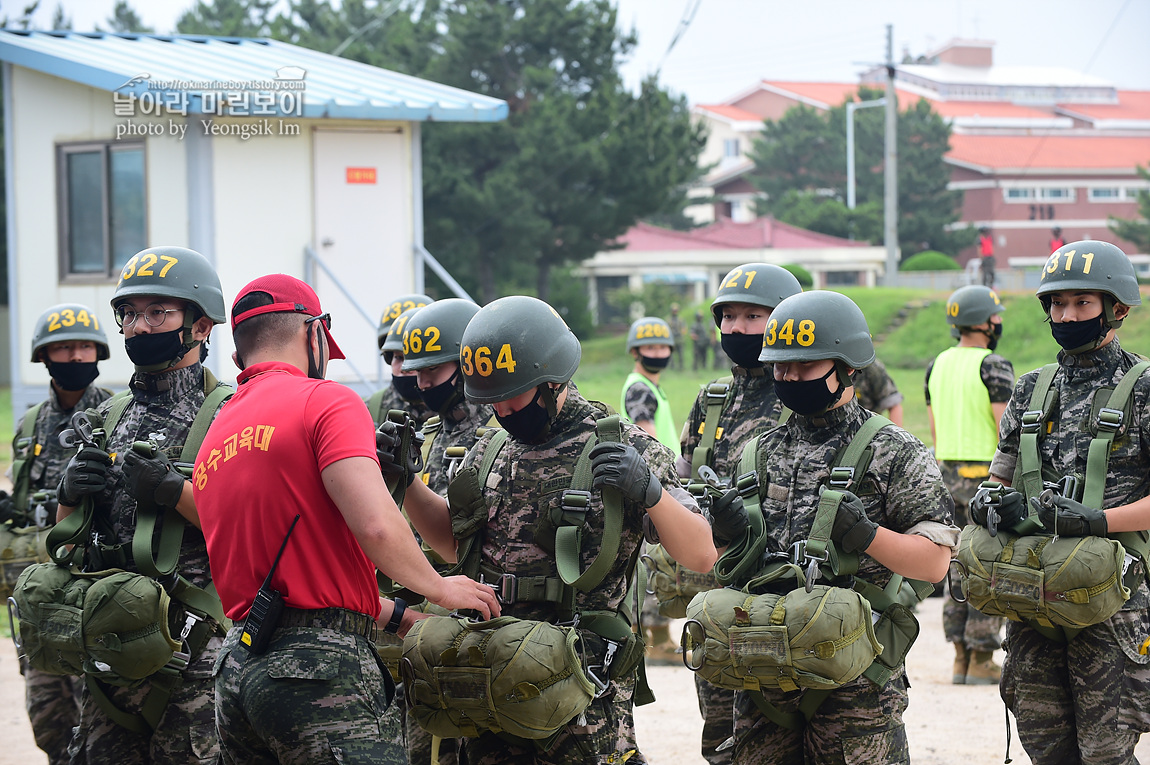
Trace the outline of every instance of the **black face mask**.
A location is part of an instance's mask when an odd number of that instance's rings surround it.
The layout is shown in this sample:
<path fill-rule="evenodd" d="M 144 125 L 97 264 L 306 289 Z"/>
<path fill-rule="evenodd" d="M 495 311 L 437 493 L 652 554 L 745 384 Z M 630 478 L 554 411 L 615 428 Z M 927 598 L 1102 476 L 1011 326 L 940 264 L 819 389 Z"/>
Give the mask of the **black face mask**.
<path fill-rule="evenodd" d="M 446 381 L 428 389 L 419 389 L 419 395 L 429 409 L 442 415 L 459 403 L 462 399 L 459 383 L 461 379 L 459 370 L 457 368 L 453 375 Z"/>
<path fill-rule="evenodd" d="M 777 396 L 782 403 L 797 414 L 805 416 L 812 416 L 822 413 L 839 400 L 843 390 L 841 386 L 834 392 L 828 389 L 826 382 L 835 372 L 834 366 L 822 377 L 812 380 L 789 381 L 776 379 L 774 383 Z"/>
<path fill-rule="evenodd" d="M 183 342 L 183 328 L 167 332 L 136 335 L 125 340 L 125 346 L 127 354 L 135 366 L 143 368 L 178 362 L 186 352 Z"/>
<path fill-rule="evenodd" d="M 521 409 L 505 416 L 496 414 L 496 418 L 502 427 L 518 442 L 530 444 L 541 443 L 547 436 L 550 430 L 550 417 L 547 411 L 540 403 L 542 391 L 537 389 L 536 394 L 528 404 Z"/>
<path fill-rule="evenodd" d="M 988 338 L 988 349 L 992 351 L 996 349 L 998 342 L 1002 335 L 1003 331 L 1003 324 L 991 324 L 991 330 L 982 332 Z"/>
<path fill-rule="evenodd" d="M 722 333 L 721 338 L 721 346 L 723 350 L 734 363 L 746 369 L 758 368 L 764 365 L 758 360 L 763 348 L 763 334 L 734 334 Z"/>
<path fill-rule="evenodd" d="M 1098 317 L 1081 321 L 1067 322 L 1051 322 L 1051 334 L 1056 341 L 1064 350 L 1071 351 L 1092 344 L 1106 333 L 1106 328 L 1103 323 L 1103 317 L 1100 313 Z M 1091 349 L 1084 347 L 1083 351 Z"/>
<path fill-rule="evenodd" d="M 60 389 L 67 391 L 83 391 L 98 377 L 99 373 L 97 368 L 98 362 L 67 362 L 59 363 L 48 361 L 47 366 L 50 375 Z"/>
<path fill-rule="evenodd" d="M 658 373 L 667 367 L 671 357 L 652 357 L 644 356 L 640 354 L 639 359 L 641 365 L 643 369 L 653 374 Z"/>
<path fill-rule="evenodd" d="M 416 403 L 422 401 L 417 381 L 417 377 L 414 375 L 401 376 L 393 375 L 392 380 L 392 385 L 397 394 L 404 400 L 410 403 Z"/>

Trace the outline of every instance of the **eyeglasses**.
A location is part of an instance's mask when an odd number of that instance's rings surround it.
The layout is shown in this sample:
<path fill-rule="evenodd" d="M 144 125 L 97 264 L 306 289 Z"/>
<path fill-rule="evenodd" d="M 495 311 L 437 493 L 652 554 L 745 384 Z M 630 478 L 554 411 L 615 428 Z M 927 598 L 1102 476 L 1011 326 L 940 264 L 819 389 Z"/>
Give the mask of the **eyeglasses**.
<path fill-rule="evenodd" d="M 137 318 L 142 317 L 147 325 L 154 328 L 163 325 L 167 318 L 166 314 L 185 311 L 185 308 L 166 308 L 162 305 L 157 303 L 149 304 L 142 312 L 138 312 L 127 303 L 118 305 L 114 310 L 114 315 L 117 325 L 121 327 L 130 327 L 136 322 Z"/>
<path fill-rule="evenodd" d="M 310 317 L 305 320 L 305 324 L 310 324 L 316 321 L 321 321 L 329 332 L 332 325 L 331 313 L 325 313 L 320 315 Z"/>

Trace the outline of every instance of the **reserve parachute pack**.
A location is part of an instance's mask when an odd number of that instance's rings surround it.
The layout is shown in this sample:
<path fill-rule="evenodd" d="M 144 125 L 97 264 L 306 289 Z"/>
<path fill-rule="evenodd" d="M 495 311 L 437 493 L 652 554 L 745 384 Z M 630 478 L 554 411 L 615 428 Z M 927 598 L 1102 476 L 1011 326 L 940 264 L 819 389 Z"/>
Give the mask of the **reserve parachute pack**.
<path fill-rule="evenodd" d="M 749 442 L 742 453 L 737 480 L 751 521 L 747 533 L 730 545 L 715 565 L 715 575 L 724 588 L 701 593 L 689 604 L 682 639 L 685 664 L 707 681 L 720 687 L 750 692 L 750 697 L 767 718 L 789 729 L 799 729 L 832 690 L 864 676 L 882 688 L 901 667 L 920 630 L 911 608 L 934 589 L 932 584 L 893 575 L 883 589 L 857 577 L 858 555 L 839 552 L 829 538 L 843 493 L 862 481 L 873 454 L 869 443 L 890 421 L 878 415 L 870 417 L 834 462 L 827 487 L 822 492 L 809 537 L 782 553 L 767 553 L 768 535 L 757 492 L 742 491 L 748 483 L 758 485 L 755 472 L 758 437 Z M 764 699 L 762 689 L 806 690 L 798 714 L 783 713 Z M 821 577 L 830 584 L 816 584 Z"/>
<path fill-rule="evenodd" d="M 1103 622 L 1119 611 L 1139 582 L 1129 575 L 1131 562 L 1141 559 L 1143 575 L 1147 575 L 1150 535 L 1147 531 L 1115 533 L 1107 537 L 1058 537 L 1043 527 L 1035 510 L 1013 528 L 992 530 L 973 524 L 964 528 L 956 561 L 964 598 L 980 612 L 1026 623 L 1053 640 L 1071 640 L 1082 628 Z M 1022 421 L 1018 460 L 1012 485 L 1023 491 L 1027 500 L 1037 497 L 1041 501 L 1047 492 L 1063 494 L 1093 509 L 1101 509 L 1112 442 L 1129 418 L 1130 401 L 1135 384 L 1150 363 L 1142 360 L 1125 373 L 1113 391 L 1104 389 L 1097 392 L 1087 423 L 1093 435 L 1088 447 L 1085 476 L 1044 476 L 1038 445 L 1054 415 L 1058 395 L 1052 384 L 1059 365 L 1050 363 L 1041 369 Z M 987 482 L 993 507 L 997 483 Z"/>
<path fill-rule="evenodd" d="M 103 546 L 93 540 L 93 503 L 89 496 L 66 518 L 53 527 L 47 537 L 47 551 L 53 562 L 32 565 L 22 573 L 8 601 L 10 619 L 20 619 L 12 634 L 18 650 L 34 669 L 57 675 L 82 675 L 97 704 L 119 725 L 148 736 L 162 717 L 172 690 L 182 680 L 180 675 L 218 629 L 230 627 L 212 583 L 201 589 L 180 575 L 177 566 L 185 522 L 174 508 L 163 514 L 142 502 L 138 503 L 136 527 L 131 545 L 131 557 L 139 573 L 123 570 L 129 556 L 122 546 Z M 205 401 L 192 424 L 177 465 L 182 469 L 193 462 L 217 409 L 233 392 L 204 368 Z M 113 431 L 133 397 L 126 391 L 113 397 L 108 415 L 103 422 L 95 409 L 76 413 L 72 419 L 74 433 L 82 443 L 104 450 L 108 433 Z M 132 686 L 147 677 L 153 686 L 138 715 L 124 712 L 113 705 L 102 685 Z M 83 550 L 91 545 L 100 565 L 96 571 L 82 571 Z M 148 454 L 155 446 L 139 441 L 131 448 Z"/>
<path fill-rule="evenodd" d="M 459 542 L 458 563 L 445 574 L 461 574 L 492 583 L 503 605 L 525 602 L 553 603 L 558 615 L 556 623 L 505 617 L 478 623 L 456 616 L 434 616 L 417 622 L 404 639 L 400 673 L 406 689 L 408 711 L 421 727 L 440 737 L 472 737 L 488 732 L 533 742 L 546 750 L 569 722 L 579 716 L 596 696 L 606 691 L 610 682 L 638 670 L 636 704 L 653 702 L 642 671 L 644 640 L 631 627 L 639 608 L 628 604 L 644 587 L 634 576 L 638 549 L 628 563 L 629 595 L 617 611 L 576 611 L 575 591 L 588 592 L 600 585 L 614 563 L 621 543 L 624 503 L 618 490 L 602 488 L 605 526 L 602 545 L 585 571 L 581 566 L 582 532 L 591 501 L 592 478 L 589 451 L 600 441 L 622 441 L 622 425 L 617 414 L 596 420 L 596 435 L 589 439 L 576 463 L 572 482 L 550 522 L 553 542 L 558 577 L 521 577 L 491 568 L 480 560 L 481 534 L 489 516 L 481 489 L 509 435 L 504 429 L 493 432 L 479 465 L 460 470 L 448 491 L 453 534 Z M 599 664 L 588 665 L 580 658 L 586 651 L 579 630 L 583 628 L 602 638 L 605 648 Z"/>

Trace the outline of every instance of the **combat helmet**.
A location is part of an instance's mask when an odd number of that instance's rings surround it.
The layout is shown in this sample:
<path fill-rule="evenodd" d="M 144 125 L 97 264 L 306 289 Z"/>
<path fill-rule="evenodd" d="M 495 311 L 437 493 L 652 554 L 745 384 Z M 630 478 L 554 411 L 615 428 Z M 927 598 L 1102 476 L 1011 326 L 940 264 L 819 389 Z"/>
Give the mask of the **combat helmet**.
<path fill-rule="evenodd" d="M 578 367 L 581 356 L 581 344 L 561 317 L 550 305 L 533 297 L 523 296 L 510 296 L 496 300 L 480 309 L 464 331 L 460 360 L 466 397 L 473 402 L 490 404 L 505 401 L 546 383 L 565 383 L 571 379 Z M 553 417 L 554 399 L 549 396 L 543 399 Z"/>
<path fill-rule="evenodd" d="M 718 292 L 712 303 L 711 310 L 717 327 L 721 325 L 721 306 L 732 303 L 744 303 L 762 306 L 773 309 L 785 298 L 802 292 L 802 288 L 795 276 L 780 266 L 757 262 L 740 265 L 731 271 L 722 278 Z"/>
<path fill-rule="evenodd" d="M 396 297 L 382 312 L 377 331 L 377 342 L 382 352 L 385 340 L 393 323 L 403 314 L 415 308 L 422 307 L 433 302 L 432 298 L 420 293 L 413 293 Z"/>
<path fill-rule="evenodd" d="M 172 246 L 159 246 L 145 249 L 130 258 L 122 269 L 110 304 L 115 309 L 127 298 L 138 296 L 151 296 L 183 300 L 217 325 L 226 322 L 226 309 L 219 277 L 214 267 L 202 254 L 187 248 Z M 155 372 L 173 366 L 189 351 L 201 343 L 193 339 L 192 327 L 197 318 L 196 311 L 184 311 L 183 351 L 168 362 L 145 367 L 137 366 L 138 371 Z"/>
<path fill-rule="evenodd" d="M 772 312 L 764 334 L 764 346 L 758 360 L 770 363 L 804 362 L 830 359 L 834 361 L 838 377 L 844 386 L 852 385 L 847 369 L 862 369 L 875 361 L 875 352 L 867 323 L 861 310 L 849 297 L 833 291 L 817 290 L 791 296 L 779 303 Z"/>
<path fill-rule="evenodd" d="M 627 351 L 646 345 L 665 345 L 674 348 L 675 344 L 670 328 L 667 322 L 661 318 L 648 316 L 639 319 L 632 323 L 627 339 Z"/>
<path fill-rule="evenodd" d="M 392 363 L 394 352 L 403 352 L 403 330 L 408 322 L 415 313 L 421 310 L 422 306 L 410 308 L 404 311 L 393 321 L 392 321 L 384 339 L 380 346 L 381 354 L 388 365 Z"/>
<path fill-rule="evenodd" d="M 459 362 L 461 341 L 465 330 L 474 315 L 481 309 L 473 301 L 457 298 L 451 298 L 434 302 L 418 310 L 406 323 L 402 330 L 402 351 L 404 355 L 402 370 L 407 372 L 425 369 L 447 362 Z"/>
<path fill-rule="evenodd" d="M 1141 305 L 1141 299 L 1137 278 L 1130 260 L 1121 249 L 1111 243 L 1095 240 L 1083 240 L 1064 245 L 1050 255 L 1041 272 L 1040 285 L 1036 292 L 1049 318 L 1051 293 L 1068 290 L 1095 291 L 1103 294 L 1103 324 L 1105 328 L 1118 329 L 1122 324 L 1122 319 L 1116 318 L 1114 308 L 1117 302 L 1131 307 Z M 1072 349 L 1072 353 L 1086 349 Z"/>
<path fill-rule="evenodd" d="M 31 359 L 33 363 L 41 361 L 39 352 L 47 345 L 58 342 L 75 341 L 91 341 L 97 346 L 97 360 L 104 360 L 110 357 L 108 341 L 95 313 L 84 305 L 72 303 L 66 303 L 53 306 L 44 311 L 37 320 L 33 334 L 31 349 Z"/>
<path fill-rule="evenodd" d="M 1005 310 L 996 292 L 988 287 L 980 285 L 968 285 L 959 288 L 948 298 L 945 309 L 948 324 L 952 327 L 951 333 L 955 338 L 960 337 L 960 328 L 978 325 L 988 322 L 991 316 Z"/>

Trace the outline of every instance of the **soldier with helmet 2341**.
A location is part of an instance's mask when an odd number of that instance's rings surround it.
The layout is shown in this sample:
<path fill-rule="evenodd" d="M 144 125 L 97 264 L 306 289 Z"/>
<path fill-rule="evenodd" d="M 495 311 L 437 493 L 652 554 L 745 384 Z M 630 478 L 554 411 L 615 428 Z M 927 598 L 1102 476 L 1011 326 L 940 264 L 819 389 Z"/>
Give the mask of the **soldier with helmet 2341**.
<path fill-rule="evenodd" d="M 432 539 L 437 548 L 457 544 L 460 571 L 494 584 L 501 599 L 503 616 L 540 622 L 533 632 L 558 624 L 577 631 L 578 676 L 596 678 L 572 716 L 550 721 L 538 742 L 493 731 L 485 709 L 456 705 L 447 697 L 444 715 L 466 715 L 471 732 L 462 740 L 468 763 L 475 765 L 502 763 L 644 762 L 634 740 L 632 699 L 642 647 L 630 630 L 627 596 L 644 530 L 662 535 L 664 545 L 687 565 L 707 571 L 717 558 L 705 520 L 674 474 L 672 453 L 636 426 L 624 424 L 604 406 L 585 400 L 570 382 L 581 357 L 580 343 L 553 308 L 535 298 L 516 296 L 499 299 L 477 311 L 463 333 L 460 361 L 467 399 L 493 407 L 502 428 L 487 432 L 469 453 L 449 489 L 450 504 L 415 480 L 408 489 L 404 506 L 425 539 Z M 444 699 L 409 690 L 409 714 L 422 715 Z M 405 641 L 404 667 L 415 644 L 411 633 Z M 416 625 L 425 632 L 435 624 L 434 617 Z M 485 651 L 471 649 L 477 661 Z"/>
<path fill-rule="evenodd" d="M 1140 358 L 1122 348 L 1115 332 L 1133 307 L 1141 304 L 1138 282 L 1129 258 L 1114 244 L 1089 240 L 1066 244 L 1048 256 L 1036 294 L 1046 311 L 1054 339 L 1062 348 L 1055 363 L 1021 376 L 1002 418 L 998 448 L 990 467 L 991 479 L 1009 487 L 995 503 L 971 502 L 973 523 L 990 526 L 988 506 L 996 508 L 998 529 L 1010 529 L 1023 522 L 1054 538 L 1093 537 L 1119 541 L 1126 555 L 1110 563 L 1112 577 L 1119 577 L 1124 603 L 1103 622 L 1075 627 L 1012 621 L 1008 623 L 1000 694 L 1017 719 L 1021 742 L 1035 765 L 1059 763 L 1131 763 L 1140 734 L 1150 730 L 1150 657 L 1145 654 L 1150 627 L 1150 593 L 1145 582 L 1150 518 L 1150 378 Z M 1102 560 L 1091 567 L 1104 575 Z"/>
<path fill-rule="evenodd" d="M 936 357 L 927 367 L 924 388 L 935 448 L 935 455 L 955 505 L 956 523 L 963 528 L 969 521 L 966 508 L 982 482 L 986 481 L 998 441 L 998 426 L 1014 386 L 1013 365 L 995 352 L 1003 327 L 1001 313 L 1005 310 L 996 292 L 982 285 L 967 285 L 956 290 L 946 301 L 946 319 L 959 343 Z M 956 656 L 952 676 L 953 684 L 998 685 L 1001 670 L 991 656 L 1000 646 L 1001 617 L 984 615 L 956 598 L 948 598 L 943 607 L 944 637 L 955 646 Z"/>
<path fill-rule="evenodd" d="M 933 457 L 917 438 L 860 406 L 853 396 L 852 373 L 874 361 L 874 350 L 862 312 L 848 297 L 824 290 L 790 296 L 775 306 L 766 327 L 760 359 L 771 364 L 776 395 L 794 414 L 785 423 L 761 435 L 753 452 L 766 551 L 754 559 L 804 566 L 808 593 L 813 582 L 859 591 L 864 585 L 896 603 L 883 607 L 870 591 L 865 596 L 874 610 L 901 609 L 908 618 L 902 594 L 907 582 L 894 585 L 895 594 L 883 592 L 897 575 L 918 581 L 913 592 L 920 598 L 944 577 L 959 530 L 950 523 L 952 503 Z M 807 762 L 816 765 L 871 761 L 882 764 L 909 760 L 902 714 L 907 704 L 907 684 L 900 657 L 883 653 L 861 674 L 829 689 L 780 684 L 736 693 L 734 762 L 747 764 Z M 769 589 L 757 566 L 751 565 L 731 586 Z M 870 458 L 839 463 L 855 439 L 864 439 Z M 846 556 L 857 556 L 857 571 L 836 573 L 828 563 Z M 838 502 L 823 510 L 822 495 L 826 489 Z M 824 557 L 813 551 L 816 539 L 826 544 Z M 917 625 L 904 634 L 917 635 Z"/>
<path fill-rule="evenodd" d="M 48 399 L 29 409 L 18 424 L 13 444 L 13 494 L 0 500 L 0 550 L 32 549 L 18 544 L 25 540 L 32 545 L 56 519 L 55 491 L 64 468 L 73 453 L 60 443 L 60 434 L 69 427 L 72 414 L 94 408 L 111 396 L 110 392 L 93 384 L 98 375 L 98 361 L 109 358 L 109 347 L 100 320 L 88 307 L 77 304 L 63 304 L 50 307 L 38 318 L 33 332 L 31 362 L 45 364 L 51 379 Z M 26 705 L 37 746 L 47 753 L 50 765 L 67 763 L 71 731 L 79 722 L 79 684 L 77 678 L 49 674 L 27 666 L 23 656 L 20 667 L 26 681 Z M 48 559 L 19 554 L 11 556 L 1 554 L 0 595 L 7 597 L 24 564 Z"/>
<path fill-rule="evenodd" d="M 364 399 L 377 427 L 385 421 L 388 410 L 402 410 L 407 412 L 420 426 L 434 414 L 423 402 L 419 394 L 416 375 L 402 372 L 403 353 L 402 348 L 402 328 L 417 310 L 434 301 L 429 297 L 419 293 L 400 296 L 392 301 L 383 312 L 377 330 L 377 342 L 385 363 L 391 368 L 392 384 Z"/>
<path fill-rule="evenodd" d="M 212 265 L 201 254 L 185 248 L 165 246 L 145 249 L 126 262 L 110 304 L 124 337 L 126 350 L 136 369 L 127 392 L 106 401 L 99 409 L 107 435 L 107 451 L 85 445 L 70 461 L 58 486 L 58 519 L 62 521 L 83 505 L 81 513 L 91 508 L 91 533 L 83 544 L 85 571 L 120 568 L 139 572 L 145 565 L 136 550 L 151 550 L 152 544 L 133 544 L 136 528 L 151 517 L 162 539 L 166 533 L 179 541 L 175 570 L 164 578 L 173 588 L 170 622 L 183 640 L 180 651 L 189 655 L 174 671 L 163 669 L 138 684 L 112 685 L 86 674 L 79 725 L 71 745 L 88 764 L 215 762 L 219 754 L 213 707 L 213 665 L 224 631 L 210 614 L 184 601 L 191 599 L 222 617 L 218 597 L 208 587 L 211 580 L 205 540 L 199 526 L 190 483 L 175 463 L 193 462 L 194 422 L 204 407 L 203 432 L 228 393 L 202 364 L 212 326 L 225 322 L 225 307 L 220 281 Z M 148 562 L 157 571 L 159 559 Z"/>

